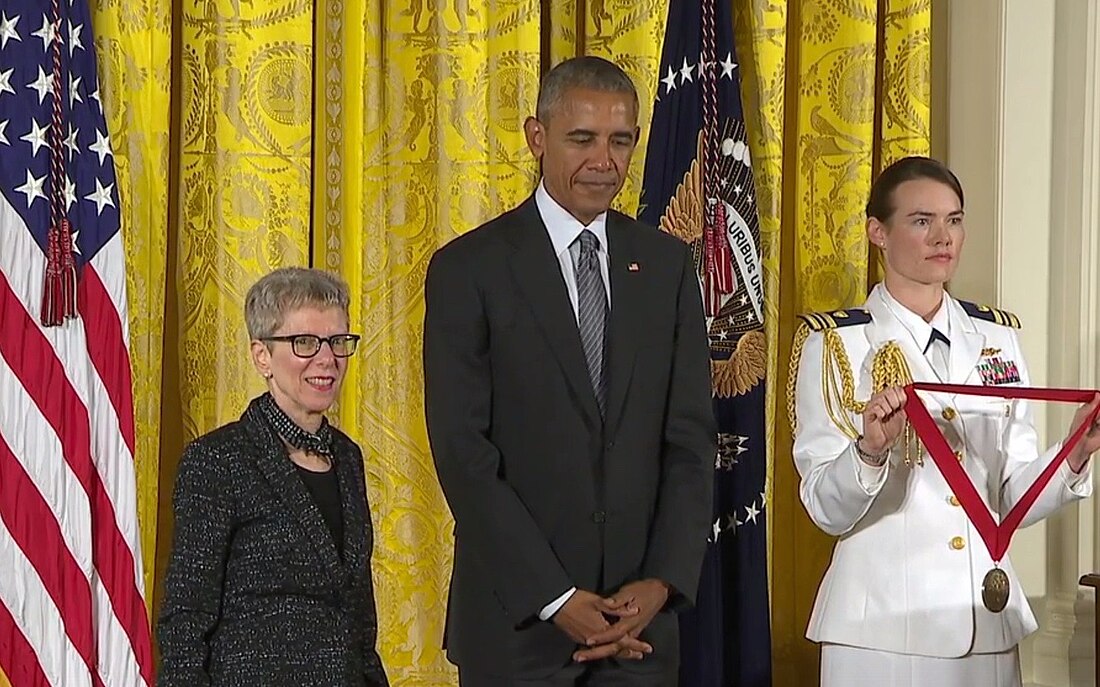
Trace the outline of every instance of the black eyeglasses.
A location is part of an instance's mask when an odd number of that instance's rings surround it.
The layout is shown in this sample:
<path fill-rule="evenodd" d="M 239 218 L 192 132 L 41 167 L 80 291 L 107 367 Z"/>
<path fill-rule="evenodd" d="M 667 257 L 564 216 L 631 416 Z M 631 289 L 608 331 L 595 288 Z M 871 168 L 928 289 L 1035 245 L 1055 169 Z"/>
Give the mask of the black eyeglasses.
<path fill-rule="evenodd" d="M 327 337 L 321 337 L 310 334 L 295 334 L 291 335 L 264 337 L 260 340 L 267 342 L 289 342 L 295 356 L 302 358 L 313 358 L 320 350 L 322 343 L 327 343 L 335 357 L 344 358 L 351 356 L 355 353 L 360 336 L 356 334 L 338 334 Z"/>

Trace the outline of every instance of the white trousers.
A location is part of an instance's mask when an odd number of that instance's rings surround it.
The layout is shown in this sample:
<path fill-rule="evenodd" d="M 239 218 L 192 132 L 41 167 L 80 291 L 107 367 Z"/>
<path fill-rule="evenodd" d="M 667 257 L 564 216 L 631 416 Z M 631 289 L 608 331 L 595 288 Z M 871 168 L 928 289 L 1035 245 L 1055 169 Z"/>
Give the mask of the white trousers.
<path fill-rule="evenodd" d="M 821 651 L 821 687 L 977 687 L 1021 687 L 1022 682 L 1017 649 L 991 654 L 972 654 L 957 658 L 943 658 L 900 654 L 833 644 L 823 644 Z"/>

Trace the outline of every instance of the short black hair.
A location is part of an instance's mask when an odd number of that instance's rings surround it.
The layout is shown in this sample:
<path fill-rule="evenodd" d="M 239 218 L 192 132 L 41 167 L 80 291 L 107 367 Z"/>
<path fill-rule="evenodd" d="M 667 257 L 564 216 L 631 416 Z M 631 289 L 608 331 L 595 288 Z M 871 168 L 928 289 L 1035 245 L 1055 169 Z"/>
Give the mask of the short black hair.
<path fill-rule="evenodd" d="M 866 209 L 867 218 L 873 217 L 884 223 L 888 221 L 896 209 L 893 202 L 893 193 L 902 183 L 913 180 L 926 179 L 937 181 L 951 188 L 958 197 L 961 208 L 964 204 L 964 196 L 961 184 L 955 174 L 943 163 L 931 158 L 918 156 L 910 156 L 898 160 L 884 169 L 873 183 Z"/>
<path fill-rule="evenodd" d="M 551 113 L 558 105 L 566 92 L 573 89 L 589 89 L 595 91 L 626 94 L 630 96 L 634 106 L 635 116 L 639 111 L 639 101 L 636 88 L 630 77 L 617 65 L 605 59 L 594 56 L 580 56 L 563 61 L 548 71 L 541 82 L 536 108 L 536 118 L 544 124 L 547 123 Z"/>

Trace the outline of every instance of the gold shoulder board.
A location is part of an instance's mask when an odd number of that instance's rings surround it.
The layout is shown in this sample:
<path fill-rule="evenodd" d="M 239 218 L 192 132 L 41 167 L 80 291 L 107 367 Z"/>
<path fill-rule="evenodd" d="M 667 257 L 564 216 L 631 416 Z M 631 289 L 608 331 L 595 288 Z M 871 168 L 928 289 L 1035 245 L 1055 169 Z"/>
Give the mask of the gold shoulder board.
<path fill-rule="evenodd" d="M 970 317 L 987 321 L 1003 326 L 1021 329 L 1021 323 L 1018 317 L 1013 313 L 988 306 L 966 301 L 959 301 L 966 312 Z"/>
<path fill-rule="evenodd" d="M 808 326 L 811 331 L 820 331 L 848 326 L 866 324 L 871 322 L 871 314 L 864 309 L 854 308 L 829 312 L 806 313 L 798 316 Z"/>

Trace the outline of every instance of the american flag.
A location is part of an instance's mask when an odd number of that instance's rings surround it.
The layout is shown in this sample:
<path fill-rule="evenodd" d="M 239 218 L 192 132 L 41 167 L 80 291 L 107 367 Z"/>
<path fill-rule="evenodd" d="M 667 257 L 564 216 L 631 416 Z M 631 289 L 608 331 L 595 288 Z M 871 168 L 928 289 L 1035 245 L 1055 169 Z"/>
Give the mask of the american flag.
<path fill-rule="evenodd" d="M 0 667 L 15 687 L 47 685 L 59 687 L 152 685 L 153 661 L 144 594 L 136 505 L 133 414 L 126 310 L 124 257 L 114 163 L 99 90 L 87 0 L 4 0 L 0 5 Z M 75 291 L 65 291 L 66 256 L 76 278 Z M 49 262 L 51 227 L 57 229 Z M 61 231 L 65 219 L 72 234 Z"/>
<path fill-rule="evenodd" d="M 713 521 L 695 609 L 681 615 L 681 684 L 696 687 L 767 687 L 772 684 L 767 577 L 765 395 L 766 348 L 759 222 L 753 175 L 740 96 L 740 73 L 733 37 L 732 3 L 727 0 L 684 0 L 670 3 L 645 166 L 641 219 L 681 238 L 693 246 L 710 334 L 715 410 L 720 434 L 715 466 Z"/>

